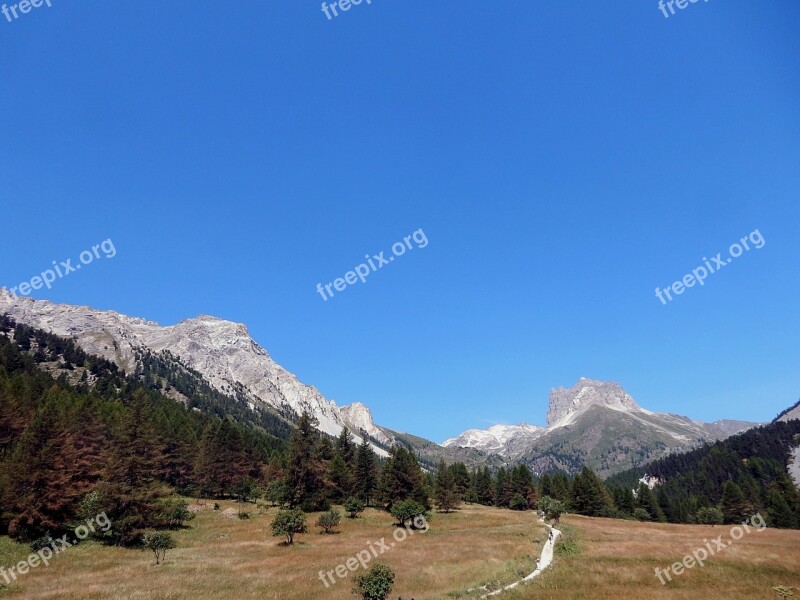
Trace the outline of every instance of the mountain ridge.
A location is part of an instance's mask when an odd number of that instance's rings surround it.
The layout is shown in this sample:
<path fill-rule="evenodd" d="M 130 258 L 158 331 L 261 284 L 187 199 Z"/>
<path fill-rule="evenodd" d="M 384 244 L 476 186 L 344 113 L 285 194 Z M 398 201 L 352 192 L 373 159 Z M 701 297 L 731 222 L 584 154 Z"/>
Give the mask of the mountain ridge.
<path fill-rule="evenodd" d="M 333 436 L 338 436 L 343 427 L 354 428 L 335 402 L 325 398 L 316 387 L 304 384 L 294 375 L 275 362 L 267 351 L 250 337 L 246 325 L 205 314 L 183 320 L 174 325 L 163 326 L 154 321 L 128 316 L 113 310 L 98 310 L 90 307 L 54 303 L 49 301 L 15 297 L 4 289 L 0 289 L 0 313 L 6 313 L 17 321 L 55 334 L 74 339 L 83 350 L 111 361 L 130 373 L 138 363 L 137 352 L 144 348 L 157 354 L 166 351 L 173 353 L 202 375 L 214 389 L 227 394 L 243 393 L 251 410 L 266 405 L 281 412 L 289 411 L 298 417 L 305 410 L 316 419 L 318 430 Z M 358 429 L 363 429 L 379 442 L 391 443 L 392 439 L 371 421 L 371 413 L 367 410 L 367 418 L 362 414 L 354 434 L 358 437 Z M 373 444 L 375 452 L 382 456 L 389 455 L 385 448 Z"/>
<path fill-rule="evenodd" d="M 447 447 L 467 447 L 498 454 L 507 460 L 524 462 L 538 471 L 562 470 L 574 471 L 585 463 L 605 475 L 675 452 L 688 450 L 707 442 L 716 441 L 758 425 L 750 422 L 723 420 L 707 423 L 668 413 L 656 413 L 640 406 L 618 383 L 581 377 L 573 387 L 551 388 L 545 427 L 533 426 L 493 426 L 485 430 L 471 429 L 442 443 Z"/>

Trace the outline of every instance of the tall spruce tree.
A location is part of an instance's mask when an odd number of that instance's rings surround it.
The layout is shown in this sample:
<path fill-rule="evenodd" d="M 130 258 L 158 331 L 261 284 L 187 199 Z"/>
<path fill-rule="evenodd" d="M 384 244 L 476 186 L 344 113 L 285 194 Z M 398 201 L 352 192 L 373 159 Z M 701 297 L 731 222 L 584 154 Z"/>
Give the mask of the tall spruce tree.
<path fill-rule="evenodd" d="M 299 420 L 290 438 L 288 463 L 285 477 L 289 495 L 288 502 L 292 508 L 300 507 L 307 512 L 323 509 L 326 503 L 324 479 L 324 465 L 320 462 L 316 451 L 319 434 L 315 428 L 316 422 L 305 410 Z"/>
<path fill-rule="evenodd" d="M 401 446 L 395 446 L 384 465 L 381 483 L 381 497 L 384 505 L 387 510 L 396 502 L 409 499 L 417 502 L 423 506 L 426 510 L 430 509 L 429 496 L 426 481 L 418 461 L 411 451 Z"/>
<path fill-rule="evenodd" d="M 342 458 L 347 466 L 352 468 L 355 462 L 356 450 L 357 448 L 351 433 L 346 427 L 342 427 L 342 431 L 337 439 L 336 448 L 339 454 Z"/>
<path fill-rule="evenodd" d="M 365 437 L 356 452 L 354 481 L 353 484 L 353 490 L 356 497 L 367 505 L 371 505 L 378 495 L 379 484 L 377 460 L 373 449 Z"/>
<path fill-rule="evenodd" d="M 487 506 L 494 504 L 494 495 L 492 478 L 488 467 L 483 467 L 476 470 L 473 479 L 473 487 L 474 487 L 478 503 Z"/>
<path fill-rule="evenodd" d="M 753 507 L 747 503 L 743 492 L 739 485 L 732 481 L 726 481 L 723 486 L 720 507 L 723 513 L 724 520 L 726 524 L 740 523 L 750 517 L 754 511 Z"/>
<path fill-rule="evenodd" d="M 498 471 L 495 483 L 495 497 L 494 502 L 497 507 L 509 507 L 510 502 L 514 494 L 511 478 L 504 467 L 501 467 Z"/>
<path fill-rule="evenodd" d="M 458 488 L 453 471 L 442 459 L 438 464 L 436 473 L 434 499 L 439 510 L 447 514 L 459 506 L 462 496 Z"/>
<path fill-rule="evenodd" d="M 642 482 L 637 489 L 636 500 L 636 508 L 640 508 L 647 512 L 651 520 L 659 522 L 666 522 L 665 515 L 655 495 L 648 485 Z"/>
<path fill-rule="evenodd" d="M 610 516 L 610 511 L 614 508 L 612 496 L 601 479 L 588 467 L 584 467 L 581 471 L 573 480 L 570 506 L 574 512 L 588 516 Z"/>

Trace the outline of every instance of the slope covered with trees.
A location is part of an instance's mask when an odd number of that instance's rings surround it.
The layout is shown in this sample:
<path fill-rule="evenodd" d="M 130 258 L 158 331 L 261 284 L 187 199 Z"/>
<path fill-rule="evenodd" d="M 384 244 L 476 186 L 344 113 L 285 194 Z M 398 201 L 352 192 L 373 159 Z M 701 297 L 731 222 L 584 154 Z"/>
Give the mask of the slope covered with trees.
<path fill-rule="evenodd" d="M 658 481 L 654 491 L 667 520 L 671 522 L 691 523 L 698 521 L 698 512 L 708 516 L 707 508 L 721 510 L 726 521 L 731 522 L 738 521 L 741 514 L 762 511 L 774 527 L 800 527 L 800 494 L 787 472 L 790 450 L 800 444 L 800 419 L 784 422 L 777 421 L 687 453 L 668 456 L 650 463 L 642 469 L 630 470 L 611 477 L 607 482 L 612 488 L 635 489 L 644 473 Z"/>
<path fill-rule="evenodd" d="M 243 479 L 261 477 L 261 466 L 283 453 L 286 443 L 251 422 L 238 422 L 229 417 L 224 419 L 166 397 L 140 375 L 125 375 L 113 363 L 84 353 L 72 341 L 16 324 L 6 317 L 0 317 L 0 531 L 27 540 L 67 530 L 89 508 L 105 512 L 115 525 L 107 537 L 123 545 L 135 541 L 145 528 L 174 525 L 166 497 L 170 488 L 191 494 L 210 488 L 218 494 L 230 494 Z"/>

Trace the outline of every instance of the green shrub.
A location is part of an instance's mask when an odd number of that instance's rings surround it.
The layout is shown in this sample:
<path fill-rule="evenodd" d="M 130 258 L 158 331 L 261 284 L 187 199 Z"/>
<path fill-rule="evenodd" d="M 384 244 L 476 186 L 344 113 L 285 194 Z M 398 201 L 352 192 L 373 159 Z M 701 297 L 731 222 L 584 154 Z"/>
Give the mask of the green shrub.
<path fill-rule="evenodd" d="M 368 572 L 357 575 L 354 579 L 354 585 L 353 592 L 363 600 L 386 600 L 392 590 L 395 576 L 392 570 L 386 565 L 378 564 L 372 567 Z"/>
<path fill-rule="evenodd" d="M 153 551 L 155 558 L 155 564 L 158 565 L 162 563 L 168 550 L 176 547 L 176 543 L 170 534 L 166 532 L 146 532 L 142 538 L 142 545 L 143 549 L 147 549 Z"/>
<path fill-rule="evenodd" d="M 698 510 L 695 518 L 698 524 L 715 525 L 719 525 L 723 523 L 724 517 L 723 513 L 719 508 L 713 507 L 706 507 Z"/>
<path fill-rule="evenodd" d="M 273 536 L 285 536 L 287 545 L 292 545 L 294 541 L 294 536 L 298 534 L 307 532 L 306 517 L 302 510 L 298 509 L 293 509 L 289 510 L 280 510 L 273 520 L 271 527 Z"/>
<path fill-rule="evenodd" d="M 169 527 L 174 528 L 180 527 L 187 521 L 189 521 L 195 518 L 195 514 L 189 511 L 187 503 L 181 499 L 171 499 L 164 503 L 164 509 L 165 519 Z"/>
<path fill-rule="evenodd" d="M 334 509 L 332 509 L 320 515 L 315 525 L 323 529 L 324 533 L 329 534 L 341 523 L 341 513 Z"/>
<path fill-rule="evenodd" d="M 344 506 L 345 510 L 349 515 L 350 518 L 357 518 L 358 514 L 365 510 L 365 506 L 363 502 L 356 498 L 352 497 L 347 499 Z"/>
<path fill-rule="evenodd" d="M 426 517 L 427 513 L 424 507 L 418 502 L 410 499 L 396 502 L 391 508 L 390 513 L 396 518 L 397 522 L 400 526 L 405 526 L 409 521 L 411 527 L 418 527 L 418 522 Z"/>
<path fill-rule="evenodd" d="M 511 499 L 509 503 L 509 509 L 514 510 L 523 511 L 528 509 L 529 505 L 526 499 L 519 493 L 516 493 Z"/>

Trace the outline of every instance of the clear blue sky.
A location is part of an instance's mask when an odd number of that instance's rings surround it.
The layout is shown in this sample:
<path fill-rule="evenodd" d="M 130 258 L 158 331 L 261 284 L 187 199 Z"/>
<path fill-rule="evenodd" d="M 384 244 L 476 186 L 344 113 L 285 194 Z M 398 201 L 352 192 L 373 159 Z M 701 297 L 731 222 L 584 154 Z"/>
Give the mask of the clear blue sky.
<path fill-rule="evenodd" d="M 317 0 L 223 2 L 54 0 L 10 23 L 0 16 L 0 205 L 3 217 L 0 285 L 11 286 L 110 237 L 118 252 L 32 296 L 114 310 L 169 324 L 204 313 L 239 321 L 284 366 L 341 404 L 360 400 L 371 407 L 379 424 L 441 440 L 467 428 L 524 421 L 543 424 L 549 389 L 584 376 L 619 381 L 644 407 L 702 418 L 768 419 L 800 397 L 800 268 L 800 5 L 795 1 L 716 0 L 694 4 L 666 20 L 655 2 L 493 2 L 372 0 L 328 22 Z M 654 294 L 757 227 L 767 242 L 664 306 Z M 430 241 L 326 302 L 314 290 L 421 227 Z"/>

